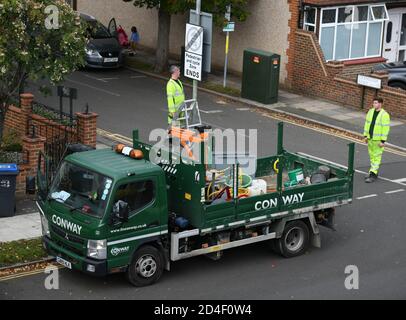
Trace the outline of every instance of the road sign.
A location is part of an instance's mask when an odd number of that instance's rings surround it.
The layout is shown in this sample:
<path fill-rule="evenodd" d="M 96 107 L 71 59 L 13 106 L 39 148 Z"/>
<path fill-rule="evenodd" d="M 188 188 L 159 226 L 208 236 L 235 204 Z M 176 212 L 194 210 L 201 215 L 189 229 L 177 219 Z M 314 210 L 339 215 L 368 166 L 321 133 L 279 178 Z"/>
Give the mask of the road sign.
<path fill-rule="evenodd" d="M 235 22 L 228 22 L 228 23 L 224 25 L 223 30 L 223 32 L 234 32 L 235 30 Z"/>
<path fill-rule="evenodd" d="M 196 80 L 201 81 L 202 75 L 201 77 L 202 71 L 202 56 L 200 55 L 191 53 L 186 51 L 185 54 L 185 66 L 184 75 L 189 78 Z"/>
<path fill-rule="evenodd" d="M 232 20 L 231 19 L 231 5 L 228 5 L 226 8 L 225 19 L 228 21 Z"/>
<path fill-rule="evenodd" d="M 203 53 L 203 28 L 195 25 L 190 24 L 186 24 L 186 25 L 185 48 L 187 52 L 195 54 L 202 55 Z"/>
<path fill-rule="evenodd" d="M 204 29 L 202 27 L 191 24 L 186 24 L 185 47 L 185 58 L 184 75 L 189 78 L 199 81 L 201 81 L 202 77 L 202 70 L 203 38 L 203 33 Z"/>
<path fill-rule="evenodd" d="M 209 13 L 204 12 L 200 12 L 200 25 L 204 28 L 203 35 L 203 71 L 209 73 L 211 72 L 211 67 L 212 45 L 212 41 L 213 19 L 213 15 Z M 190 16 L 189 23 L 196 25 L 198 24 L 198 18 L 197 14 L 195 10 L 190 10 Z"/>

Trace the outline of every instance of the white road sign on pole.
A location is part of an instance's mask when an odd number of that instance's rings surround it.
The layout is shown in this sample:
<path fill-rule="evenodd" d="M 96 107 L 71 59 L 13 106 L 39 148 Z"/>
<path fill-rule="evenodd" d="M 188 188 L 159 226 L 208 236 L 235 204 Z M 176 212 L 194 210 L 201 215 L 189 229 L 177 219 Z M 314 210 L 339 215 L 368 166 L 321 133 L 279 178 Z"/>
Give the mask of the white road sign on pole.
<path fill-rule="evenodd" d="M 188 52 L 185 52 L 185 66 L 184 75 L 189 78 L 196 80 L 201 81 L 202 75 L 202 56 Z"/>
<path fill-rule="evenodd" d="M 185 66 L 184 75 L 189 78 L 199 81 L 201 81 L 202 77 L 202 69 L 203 39 L 203 28 L 195 25 L 190 24 L 186 24 L 185 47 Z"/>
<path fill-rule="evenodd" d="M 203 51 L 203 28 L 195 25 L 190 24 L 186 24 L 186 28 L 185 47 L 186 51 L 192 53 L 200 55 L 202 55 Z"/>

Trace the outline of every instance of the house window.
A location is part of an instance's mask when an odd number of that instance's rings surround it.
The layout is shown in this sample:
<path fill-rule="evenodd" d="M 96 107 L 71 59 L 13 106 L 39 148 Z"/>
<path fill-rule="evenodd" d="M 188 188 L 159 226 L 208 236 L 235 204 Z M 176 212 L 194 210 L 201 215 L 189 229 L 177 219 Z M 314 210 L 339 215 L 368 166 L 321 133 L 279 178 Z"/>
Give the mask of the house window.
<path fill-rule="evenodd" d="M 388 15 L 386 7 L 383 3 L 378 5 L 342 6 L 344 7 L 325 8 L 321 10 L 320 42 L 323 52 L 327 61 L 332 60 L 345 60 L 372 57 L 376 57 L 381 55 L 381 46 L 382 42 L 384 21 L 388 20 Z"/>
<path fill-rule="evenodd" d="M 317 11 L 317 9 L 312 7 L 305 7 L 304 16 L 304 20 L 303 29 L 308 31 L 315 32 L 316 32 Z"/>

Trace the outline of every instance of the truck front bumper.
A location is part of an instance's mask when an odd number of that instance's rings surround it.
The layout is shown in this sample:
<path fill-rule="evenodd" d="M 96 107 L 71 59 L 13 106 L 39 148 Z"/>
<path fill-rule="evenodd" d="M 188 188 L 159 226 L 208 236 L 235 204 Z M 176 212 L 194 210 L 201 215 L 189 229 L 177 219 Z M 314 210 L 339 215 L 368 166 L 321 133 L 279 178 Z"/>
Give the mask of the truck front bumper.
<path fill-rule="evenodd" d="M 96 260 L 81 256 L 69 251 L 62 247 L 58 245 L 49 238 L 47 236 L 43 236 L 43 242 L 47 252 L 56 257 L 59 257 L 71 263 L 73 269 L 78 270 L 85 273 L 90 275 L 102 277 L 108 274 L 107 264 L 107 260 Z"/>

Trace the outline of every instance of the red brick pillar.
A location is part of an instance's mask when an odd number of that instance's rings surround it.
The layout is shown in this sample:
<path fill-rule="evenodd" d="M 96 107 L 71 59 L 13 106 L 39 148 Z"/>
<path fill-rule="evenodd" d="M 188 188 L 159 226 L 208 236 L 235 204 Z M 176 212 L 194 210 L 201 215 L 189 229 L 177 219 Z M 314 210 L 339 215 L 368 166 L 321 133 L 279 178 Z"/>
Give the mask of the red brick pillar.
<path fill-rule="evenodd" d="M 389 75 L 387 71 L 379 70 L 380 71 L 375 71 L 371 76 L 378 79 L 381 79 L 382 83 L 382 87 L 387 86 L 388 86 L 388 83 Z"/>
<path fill-rule="evenodd" d="M 97 127 L 97 121 L 98 113 L 76 113 L 77 119 L 77 125 L 78 141 L 83 144 L 89 146 L 96 147 Z"/>
<path fill-rule="evenodd" d="M 24 136 L 22 140 L 23 144 L 23 150 L 26 154 L 27 163 L 20 166 L 20 173 L 17 179 L 17 194 L 21 195 L 25 194 L 26 184 L 26 176 L 36 176 L 37 172 L 37 166 L 39 154 L 41 151 L 44 152 L 44 146 L 46 139 L 43 137 L 38 137 Z"/>
<path fill-rule="evenodd" d="M 27 134 L 27 128 L 28 120 L 30 117 L 32 113 L 32 104 L 34 97 L 31 93 L 25 93 L 20 95 L 21 115 L 21 121 L 20 125 L 21 131 L 24 130 L 24 134 Z"/>

